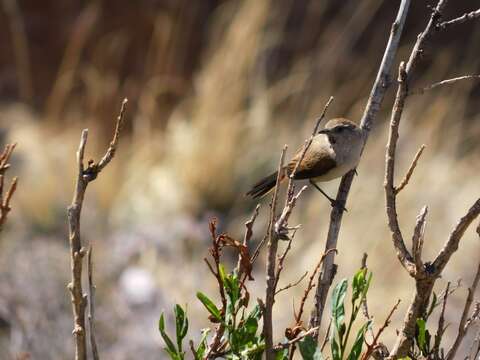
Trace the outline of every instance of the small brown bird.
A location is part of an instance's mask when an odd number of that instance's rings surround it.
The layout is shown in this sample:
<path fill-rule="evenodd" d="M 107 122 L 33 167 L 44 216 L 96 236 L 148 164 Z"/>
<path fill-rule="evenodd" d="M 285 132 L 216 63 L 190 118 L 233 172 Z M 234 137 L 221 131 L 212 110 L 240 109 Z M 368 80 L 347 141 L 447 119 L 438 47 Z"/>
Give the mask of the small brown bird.
<path fill-rule="evenodd" d="M 364 132 L 353 122 L 347 119 L 341 118 L 336 118 L 327 122 L 324 129 L 320 130 L 313 140 L 295 174 L 294 179 L 299 180 L 308 179 L 334 206 L 336 201 L 329 196 L 315 183 L 328 181 L 342 176 L 357 166 L 359 161 L 364 141 Z M 257 198 L 262 197 L 271 191 L 276 185 L 277 171 L 257 182 L 247 194 L 253 198 Z M 283 180 L 293 172 L 296 164 L 299 160 L 303 151 L 303 146 L 287 165 L 282 169 L 281 180 Z"/>

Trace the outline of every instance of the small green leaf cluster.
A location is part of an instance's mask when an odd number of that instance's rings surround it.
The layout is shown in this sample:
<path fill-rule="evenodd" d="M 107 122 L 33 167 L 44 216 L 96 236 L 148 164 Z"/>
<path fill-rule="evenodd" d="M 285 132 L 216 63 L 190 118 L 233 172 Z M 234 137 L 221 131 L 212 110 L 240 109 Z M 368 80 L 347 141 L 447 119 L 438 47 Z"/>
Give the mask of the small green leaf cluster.
<path fill-rule="evenodd" d="M 222 339 L 223 344 L 221 357 L 230 360 L 245 359 L 260 360 L 265 348 L 263 336 L 258 334 L 259 322 L 262 316 L 261 308 L 257 305 L 248 311 L 249 296 L 236 270 L 228 274 L 224 266 L 220 264 L 219 273 L 226 301 L 225 311 L 218 308 L 214 301 L 202 292 L 197 292 L 197 297 L 210 315 L 210 320 L 224 328 Z M 182 342 L 188 328 L 188 321 L 181 307 L 176 305 L 175 310 L 177 345 L 173 343 L 165 332 L 164 317 L 163 312 L 160 318 L 159 328 L 166 345 L 165 350 L 172 360 L 183 360 L 185 353 L 182 349 Z M 195 359 L 203 359 L 206 355 L 208 347 L 207 340 L 209 330 L 203 330 L 202 338 L 197 348 L 193 347 Z"/>
<path fill-rule="evenodd" d="M 348 351 L 347 346 L 353 324 L 357 319 L 358 314 L 363 302 L 365 301 L 372 277 L 372 273 L 365 269 L 361 269 L 355 274 L 352 281 L 352 285 L 351 306 L 352 310 L 347 324 L 345 321 L 345 301 L 348 285 L 347 279 L 343 279 L 334 289 L 332 294 L 331 313 L 332 318 L 331 329 L 329 338 L 331 351 L 332 360 L 356 360 L 360 358 L 365 334 L 371 324 L 370 320 L 366 321 L 358 330 L 352 346 Z"/>

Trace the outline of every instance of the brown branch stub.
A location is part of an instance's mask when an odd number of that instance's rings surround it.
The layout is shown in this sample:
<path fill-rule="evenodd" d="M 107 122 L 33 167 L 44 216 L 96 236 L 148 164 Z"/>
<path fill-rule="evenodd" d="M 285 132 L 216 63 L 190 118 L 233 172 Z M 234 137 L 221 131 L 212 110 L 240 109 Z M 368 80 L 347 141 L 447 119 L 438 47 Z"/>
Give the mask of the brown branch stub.
<path fill-rule="evenodd" d="M 422 259 L 422 253 L 424 241 L 424 235 L 425 229 L 426 217 L 428 213 L 428 207 L 424 206 L 421 210 L 419 215 L 417 216 L 416 223 L 413 234 L 412 239 L 412 251 L 413 261 L 415 264 L 415 277 L 424 276 L 424 265 Z"/>
<path fill-rule="evenodd" d="M 426 146 L 425 144 L 422 144 L 415 156 L 405 176 L 398 187 L 395 187 L 394 191 L 396 196 L 402 190 L 403 190 L 408 183 L 417 165 L 418 161 L 424 150 Z"/>
<path fill-rule="evenodd" d="M 71 281 L 67 286 L 70 292 L 74 319 L 75 357 L 76 360 L 86 360 L 87 356 L 86 337 L 85 312 L 87 304 L 87 295 L 83 293 L 82 282 L 83 257 L 87 253 L 82 244 L 80 233 L 80 221 L 85 193 L 89 182 L 94 180 L 100 171 L 110 162 L 114 155 L 122 125 L 126 104 L 126 100 L 124 100 L 117 123 L 112 143 L 99 164 L 89 161 L 87 168 L 84 167 L 84 161 L 85 149 L 88 138 L 88 129 L 84 129 L 81 135 L 79 147 L 77 153 L 77 165 L 78 171 L 74 193 L 72 202 L 67 210 L 69 231 L 69 237 L 71 264 Z"/>

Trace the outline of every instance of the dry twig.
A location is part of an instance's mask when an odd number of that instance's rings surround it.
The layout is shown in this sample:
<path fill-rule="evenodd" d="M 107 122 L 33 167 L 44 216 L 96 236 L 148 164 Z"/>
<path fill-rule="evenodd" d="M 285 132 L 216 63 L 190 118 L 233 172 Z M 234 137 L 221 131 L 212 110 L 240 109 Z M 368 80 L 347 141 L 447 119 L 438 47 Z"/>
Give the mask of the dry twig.
<path fill-rule="evenodd" d="M 441 312 L 439 317 L 437 331 L 434 340 L 433 352 L 436 358 L 439 358 L 439 354 L 441 341 L 446 327 L 444 324 L 445 322 L 445 312 L 447 301 L 450 291 L 449 292 L 451 283 L 449 282 L 448 281 L 446 289 L 444 293 Z"/>
<path fill-rule="evenodd" d="M 396 187 L 394 191 L 396 195 L 407 185 L 414 171 L 418 161 L 424 150 L 426 146 L 426 145 L 422 144 L 415 156 L 405 176 L 398 187 Z"/>
<path fill-rule="evenodd" d="M 82 244 L 80 233 L 80 218 L 85 194 L 88 184 L 96 178 L 98 174 L 108 163 L 114 155 L 114 151 L 110 148 L 115 148 L 118 144 L 119 132 L 122 126 L 127 100 L 126 98 L 122 104 L 120 114 L 117 120 L 116 129 L 110 146 L 100 163 L 96 164 L 92 159 L 88 163 L 87 168 L 84 167 L 84 157 L 88 134 L 88 129 L 83 130 L 81 135 L 80 144 L 77 153 L 77 161 L 78 171 L 73 199 L 67 211 L 68 217 L 70 250 L 71 254 L 71 281 L 67 286 L 70 291 L 74 318 L 74 327 L 73 334 L 75 338 L 75 360 L 86 360 L 86 341 L 85 310 L 87 302 L 87 295 L 83 293 L 82 286 L 82 272 L 83 258 L 87 252 Z"/>
<path fill-rule="evenodd" d="M 451 85 L 457 82 L 465 80 L 473 80 L 480 79 L 480 75 L 464 75 L 466 76 L 462 76 L 444 80 L 430 85 L 426 87 L 410 91 L 408 95 L 421 95 L 425 93 L 425 92 L 436 88 L 439 87 L 447 85 Z"/>
<path fill-rule="evenodd" d="M 468 289 L 468 293 L 462 314 L 459 324 L 457 336 L 451 348 L 448 352 L 446 358 L 448 360 L 454 359 L 457 351 L 470 326 L 472 325 L 474 319 L 478 318 L 480 309 L 478 307 L 478 302 L 475 310 L 469 318 L 470 309 L 474 298 L 474 294 L 480 280 L 480 262 L 479 262 L 475 276 L 471 286 Z"/>
<path fill-rule="evenodd" d="M 466 13 L 461 16 L 451 20 L 442 22 L 437 25 L 437 30 L 444 30 L 454 25 L 456 25 L 461 24 L 469 20 L 472 20 L 476 18 L 480 17 L 480 9 L 476 10 L 468 13 Z"/>
<path fill-rule="evenodd" d="M 394 305 L 389 314 L 373 339 L 373 342 L 370 344 L 367 343 L 367 348 L 366 352 L 362 355 L 362 360 L 367 360 L 374 352 L 380 345 L 378 341 L 381 335 L 385 329 L 389 326 L 391 318 L 393 314 L 397 309 L 401 301 L 400 298 L 395 305 Z"/>
<path fill-rule="evenodd" d="M 92 356 L 94 360 L 99 360 L 99 356 L 98 349 L 95 336 L 95 305 L 94 301 L 95 297 L 96 287 L 93 282 L 93 273 L 92 256 L 93 250 L 92 246 L 90 246 L 87 253 L 87 263 L 88 285 L 89 290 L 88 294 L 89 302 L 88 301 L 89 308 L 89 312 L 88 316 L 89 324 L 90 337 Z"/>
<path fill-rule="evenodd" d="M 13 178 L 5 194 L 4 193 L 4 188 L 5 176 L 6 172 L 10 167 L 9 161 L 13 151 L 16 147 L 16 143 L 12 144 L 6 144 L 4 151 L 0 155 L 0 231 L 6 221 L 7 216 L 11 209 L 10 204 L 13 195 L 17 188 L 18 178 L 16 177 Z"/>
<path fill-rule="evenodd" d="M 270 219 L 268 229 L 267 257 L 266 272 L 266 287 L 265 306 L 263 316 L 263 334 L 265 338 L 266 350 L 266 360 L 272 360 L 275 358 L 275 352 L 273 348 L 273 306 L 275 299 L 276 269 L 276 257 L 278 246 L 278 238 L 274 230 L 275 219 L 278 191 L 282 173 L 287 146 L 285 145 L 282 151 L 278 168 L 278 174 L 271 205 Z"/>
<path fill-rule="evenodd" d="M 288 341 L 289 342 L 281 343 L 279 344 L 274 347 L 273 350 L 276 351 L 287 348 L 292 345 L 297 343 L 307 336 L 312 335 L 315 331 L 319 330 L 316 328 L 312 328 L 302 333 L 293 339 Z"/>

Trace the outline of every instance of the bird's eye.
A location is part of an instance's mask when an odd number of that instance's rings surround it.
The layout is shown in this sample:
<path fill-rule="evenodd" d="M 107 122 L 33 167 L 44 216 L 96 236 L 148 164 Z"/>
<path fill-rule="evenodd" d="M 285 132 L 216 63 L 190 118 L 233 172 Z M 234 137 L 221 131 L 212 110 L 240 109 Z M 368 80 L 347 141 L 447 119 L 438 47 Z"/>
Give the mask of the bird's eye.
<path fill-rule="evenodd" d="M 339 132 L 343 132 L 345 128 L 342 126 L 343 127 L 338 127 L 337 130 Z"/>

